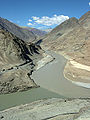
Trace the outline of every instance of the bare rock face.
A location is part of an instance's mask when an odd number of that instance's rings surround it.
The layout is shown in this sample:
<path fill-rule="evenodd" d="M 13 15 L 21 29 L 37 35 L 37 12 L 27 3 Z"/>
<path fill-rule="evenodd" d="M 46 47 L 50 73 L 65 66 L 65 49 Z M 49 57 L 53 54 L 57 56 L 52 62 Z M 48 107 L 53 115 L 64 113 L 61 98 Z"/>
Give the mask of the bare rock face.
<path fill-rule="evenodd" d="M 42 57 L 42 55 L 41 55 L 43 52 L 40 47 L 40 46 L 35 45 L 31 43 L 29 44 L 27 44 L 22 40 L 13 35 L 9 32 L 2 29 L 0 29 L 0 94 L 7 93 L 15 92 L 17 91 L 21 91 L 29 89 L 33 87 L 37 87 L 37 86 L 34 82 L 30 77 L 30 76 L 35 68 L 37 61 L 39 61 Z"/>
<path fill-rule="evenodd" d="M 54 99 L 41 100 L 28 104 L 14 107 L 0 112 L 0 116 L 1 120 L 89 120 L 90 118 L 90 99 L 64 99 L 52 98 Z"/>

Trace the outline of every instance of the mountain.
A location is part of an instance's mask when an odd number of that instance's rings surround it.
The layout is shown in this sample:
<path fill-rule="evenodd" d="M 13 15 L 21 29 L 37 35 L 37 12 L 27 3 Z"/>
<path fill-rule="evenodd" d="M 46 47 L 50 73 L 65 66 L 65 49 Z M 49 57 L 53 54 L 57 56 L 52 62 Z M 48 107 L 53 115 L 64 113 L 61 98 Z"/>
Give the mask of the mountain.
<path fill-rule="evenodd" d="M 65 67 L 64 73 L 67 79 L 72 80 L 74 82 L 79 82 L 79 83 L 76 84 L 83 83 L 82 87 L 83 85 L 84 87 L 89 86 L 85 84 L 84 83 L 90 83 L 89 79 L 90 77 L 90 69 L 89 71 L 90 63 L 90 52 L 89 54 L 90 48 L 90 11 L 89 11 L 83 15 L 80 19 L 72 18 L 69 19 L 64 22 L 55 28 L 48 34 L 42 39 L 42 43 L 41 44 L 42 48 L 46 49 L 51 50 L 58 53 L 63 55 L 67 59 L 68 59 L 67 65 Z"/>
<path fill-rule="evenodd" d="M 57 33 L 58 35 L 60 32 L 61 35 L 71 30 L 76 26 L 79 24 L 78 21 L 79 20 L 74 17 L 71 18 L 62 23 L 58 26 L 53 29 L 50 33 L 50 34 Z M 58 33 L 58 32 L 59 32 L 59 33 Z"/>
<path fill-rule="evenodd" d="M 0 28 L 2 28 L 10 32 L 21 39 L 28 42 L 31 42 L 36 40 L 36 38 L 35 34 L 31 31 L 25 28 L 22 28 L 15 24 L 5 19 L 0 17 Z"/>
<path fill-rule="evenodd" d="M 54 41 L 55 43 L 57 39 L 60 38 L 65 35 L 69 32 L 73 30 L 73 28 L 79 26 L 78 19 L 77 19 L 74 17 L 71 18 L 65 21 L 56 27 L 49 33 L 48 33 L 44 39 L 43 40 L 42 45 L 47 46 L 49 45 L 46 44 L 50 43 L 53 44 Z M 50 48 L 51 46 L 52 45 L 49 46 Z"/>
<path fill-rule="evenodd" d="M 52 31 L 52 28 L 48 28 L 46 29 L 43 30 L 48 33 Z"/>
<path fill-rule="evenodd" d="M 37 86 L 33 79 L 31 79 L 32 72 L 37 69 L 38 69 L 43 66 L 49 62 L 53 59 L 51 56 L 46 54 L 37 43 L 36 38 L 37 36 L 31 31 L 26 28 L 22 28 L 7 20 L 2 18 L 0 18 L 0 94 L 9 93 L 18 91 L 22 91 L 27 90 L 34 87 L 38 87 Z"/>
<path fill-rule="evenodd" d="M 40 46 L 35 45 L 32 43 L 28 44 L 26 43 L 22 40 L 11 33 L 5 30 L 0 28 L 0 94 L 7 93 L 9 93 L 19 91 L 27 90 L 34 87 L 38 87 L 37 86 L 33 80 L 32 80 L 30 76 L 35 69 L 37 62 L 42 58 L 43 58 L 42 54 L 43 52 Z"/>
<path fill-rule="evenodd" d="M 23 27 L 21 28 L 25 28 L 32 32 L 36 35 L 38 36 L 42 36 L 48 33 L 46 32 L 45 31 L 34 28 L 28 27 Z"/>
<path fill-rule="evenodd" d="M 81 49 L 88 40 L 89 43 L 90 27 L 90 11 L 89 11 L 85 14 L 79 19 L 74 18 L 74 17 L 69 19 L 65 21 L 55 28 L 48 34 L 43 38 L 41 45 L 42 47 L 52 50 L 64 53 L 75 53 L 73 52 L 77 53 L 75 52 L 80 50 L 78 49 Z"/>
<path fill-rule="evenodd" d="M 84 27 L 90 29 L 90 11 L 87 12 L 87 13 L 82 16 L 79 20 L 79 23 Z"/>

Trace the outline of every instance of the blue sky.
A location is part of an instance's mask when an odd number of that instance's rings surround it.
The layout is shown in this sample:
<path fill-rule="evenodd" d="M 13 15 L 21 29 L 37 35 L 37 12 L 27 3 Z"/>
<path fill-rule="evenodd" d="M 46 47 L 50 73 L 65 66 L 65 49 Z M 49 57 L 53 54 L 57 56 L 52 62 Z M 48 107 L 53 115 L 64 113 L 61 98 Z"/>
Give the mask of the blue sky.
<path fill-rule="evenodd" d="M 75 17 L 79 18 L 85 13 L 90 10 L 90 3 L 89 5 L 90 0 L 0 0 L 0 16 L 9 20 L 15 23 L 20 25 L 21 26 L 27 26 L 39 28 L 43 28 L 54 27 L 62 22 L 67 19 L 71 17 Z"/>

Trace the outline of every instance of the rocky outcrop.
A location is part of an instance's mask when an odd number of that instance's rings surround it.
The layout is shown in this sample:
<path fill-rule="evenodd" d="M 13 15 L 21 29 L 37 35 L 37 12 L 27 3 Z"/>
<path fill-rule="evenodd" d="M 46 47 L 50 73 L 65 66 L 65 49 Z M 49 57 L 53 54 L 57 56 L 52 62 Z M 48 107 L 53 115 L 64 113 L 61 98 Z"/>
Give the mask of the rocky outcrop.
<path fill-rule="evenodd" d="M 25 28 L 22 28 L 15 24 L 11 22 L 6 19 L 0 17 L 0 28 L 1 28 L 8 31 L 21 39 L 27 42 L 31 42 L 36 40 L 36 38 L 35 34 L 31 31 Z"/>
<path fill-rule="evenodd" d="M 88 71 L 83 68 L 77 68 L 70 63 L 70 61 L 74 61 L 78 63 L 83 65 L 90 66 L 90 53 L 89 55 L 90 47 L 90 11 L 87 12 L 87 13 L 83 15 L 80 19 L 72 18 L 69 19 L 64 22 L 51 31 L 45 38 L 44 37 L 41 44 L 42 48 L 51 50 L 63 55 L 64 56 L 69 60 L 66 67 L 65 66 L 64 76 L 70 80 L 71 79 L 72 81 L 75 80 L 74 82 L 76 81 L 81 82 L 81 81 L 85 83 L 90 83 L 90 71 Z"/>
<path fill-rule="evenodd" d="M 5 110 L 0 112 L 0 119 L 3 120 L 19 120 L 17 119 L 22 120 L 89 120 L 90 118 L 90 99 L 66 99 L 52 98 L 54 99 L 41 100 L 28 104 L 19 106 Z"/>

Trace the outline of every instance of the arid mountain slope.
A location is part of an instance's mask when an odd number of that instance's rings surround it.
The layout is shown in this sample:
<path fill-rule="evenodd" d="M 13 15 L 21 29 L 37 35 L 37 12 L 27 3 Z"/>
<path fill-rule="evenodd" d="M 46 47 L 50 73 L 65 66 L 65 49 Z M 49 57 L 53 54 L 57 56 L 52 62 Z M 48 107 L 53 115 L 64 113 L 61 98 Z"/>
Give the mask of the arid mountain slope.
<path fill-rule="evenodd" d="M 57 42 L 57 38 L 58 39 L 69 33 L 69 32 L 73 30 L 73 28 L 77 28 L 75 27 L 80 26 L 77 19 L 73 17 L 74 18 L 71 18 L 62 23 L 51 31 L 50 33 L 45 36 L 41 45 L 43 45 L 43 47 L 50 47 L 51 46 L 52 48 L 52 44 L 55 42 Z M 50 46 L 48 45 L 50 42 Z"/>
<path fill-rule="evenodd" d="M 79 23 L 84 27 L 90 29 L 90 11 L 87 12 L 87 13 L 82 16 L 79 20 Z"/>
<path fill-rule="evenodd" d="M 22 28 L 15 24 L 5 19 L 0 17 L 0 28 L 2 28 L 9 31 L 10 32 L 21 39 L 25 41 L 30 42 L 34 41 L 36 38 L 35 34 L 31 31 L 27 30 L 29 29 Z"/>
<path fill-rule="evenodd" d="M 86 37 L 89 37 L 89 33 L 90 25 L 89 26 L 90 22 L 90 11 L 88 12 L 79 19 L 79 20 L 75 18 L 74 17 L 69 19 L 65 21 L 61 24 L 52 30 L 49 34 L 45 36 L 41 45 L 43 46 L 41 47 L 45 47 L 46 45 L 46 48 L 54 49 L 54 46 L 57 51 L 58 47 L 60 47 L 63 46 L 65 48 L 67 48 L 69 43 L 70 46 L 74 45 L 70 43 L 72 43 L 75 42 L 76 44 L 81 41 L 82 41 L 82 37 L 83 33 L 84 35 L 83 37 L 84 41 L 89 38 Z M 84 34 L 84 30 L 85 31 L 86 31 L 87 34 Z M 61 51 L 63 51 L 66 49 L 61 49 Z M 74 40 L 78 39 L 78 41 L 77 42 Z M 84 27 L 86 25 L 89 27 Z M 77 35 L 78 33 L 78 37 Z M 66 43 L 66 47 L 65 46 Z M 71 51 L 71 48 L 70 49 Z"/>
<path fill-rule="evenodd" d="M 9 32 L 2 29 L 0 29 L 0 94 L 5 93 L 9 93 L 13 92 L 26 90 L 29 89 L 33 87 L 37 87 L 37 86 L 34 82 L 30 77 L 30 73 L 31 75 L 34 69 L 35 70 L 36 65 L 38 61 L 42 58 L 42 54 L 43 52 L 40 47 L 31 43 L 32 44 L 27 44 L 22 40 L 13 35 Z"/>
<path fill-rule="evenodd" d="M 64 33 L 69 31 L 70 30 L 71 30 L 79 24 L 78 21 L 79 20 L 74 17 L 71 18 L 62 23 L 58 26 L 53 29 L 50 33 L 50 34 L 57 33 L 61 33 L 62 36 Z"/>

